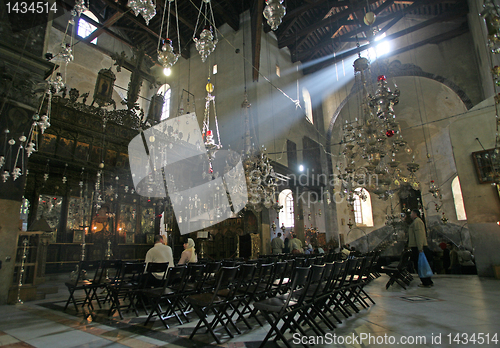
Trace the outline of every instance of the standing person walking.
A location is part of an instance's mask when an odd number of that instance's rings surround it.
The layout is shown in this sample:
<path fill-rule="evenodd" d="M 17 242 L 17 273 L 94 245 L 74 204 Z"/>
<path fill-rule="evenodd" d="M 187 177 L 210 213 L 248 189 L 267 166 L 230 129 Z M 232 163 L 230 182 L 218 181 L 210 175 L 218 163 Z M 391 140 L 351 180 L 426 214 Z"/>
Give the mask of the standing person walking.
<path fill-rule="evenodd" d="M 418 274 L 418 264 L 419 254 L 423 252 L 427 259 L 431 253 L 428 246 L 426 235 L 425 226 L 420 216 L 420 211 L 414 208 L 411 212 L 410 218 L 413 220 L 409 227 L 409 238 L 408 245 L 412 250 L 412 260 L 416 269 Z M 421 287 L 429 287 L 433 286 L 433 282 L 430 276 L 425 278 L 420 278 L 422 283 L 418 285 Z"/>

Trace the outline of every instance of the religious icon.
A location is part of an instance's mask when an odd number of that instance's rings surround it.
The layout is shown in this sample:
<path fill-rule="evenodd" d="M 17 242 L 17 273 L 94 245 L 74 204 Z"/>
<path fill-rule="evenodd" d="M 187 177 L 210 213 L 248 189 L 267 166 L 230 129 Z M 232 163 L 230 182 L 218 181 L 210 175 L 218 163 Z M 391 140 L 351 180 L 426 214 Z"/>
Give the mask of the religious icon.
<path fill-rule="evenodd" d="M 105 106 L 113 104 L 112 96 L 114 83 L 116 79 L 115 74 L 109 69 L 101 69 L 98 74 L 98 75 L 94 91 L 93 99 L 93 103 L 96 102 L 100 106 Z"/>

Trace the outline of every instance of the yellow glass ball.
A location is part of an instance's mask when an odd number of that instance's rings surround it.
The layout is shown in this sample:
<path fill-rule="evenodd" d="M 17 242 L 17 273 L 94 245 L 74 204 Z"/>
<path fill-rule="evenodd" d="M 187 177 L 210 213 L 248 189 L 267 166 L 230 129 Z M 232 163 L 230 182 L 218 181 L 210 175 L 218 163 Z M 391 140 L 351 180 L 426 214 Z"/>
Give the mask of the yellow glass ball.
<path fill-rule="evenodd" d="M 213 92 L 214 88 L 214 85 L 213 84 L 209 82 L 209 83 L 206 84 L 206 91 L 210 93 Z"/>

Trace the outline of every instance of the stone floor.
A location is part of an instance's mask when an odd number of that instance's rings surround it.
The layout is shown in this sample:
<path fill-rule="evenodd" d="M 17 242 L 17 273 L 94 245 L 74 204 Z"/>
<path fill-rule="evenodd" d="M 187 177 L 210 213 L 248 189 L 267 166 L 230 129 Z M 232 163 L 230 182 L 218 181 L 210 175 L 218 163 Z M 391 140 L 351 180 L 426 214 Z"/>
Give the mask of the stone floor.
<path fill-rule="evenodd" d="M 334 332 L 328 332 L 327 336 L 320 338 L 313 336 L 301 337 L 311 343 L 317 343 L 317 347 L 402 347 L 406 346 L 421 347 L 491 347 L 500 346 L 500 280 L 479 277 L 471 275 L 442 275 L 433 277 L 435 286 L 431 288 L 417 288 L 418 277 L 406 291 L 396 285 L 386 290 L 387 276 L 383 275 L 365 288 L 377 304 L 342 322 Z M 49 285 L 61 287 L 57 294 L 48 295 L 46 299 L 20 305 L 0 306 L 0 347 L 7 347 L 138 347 L 200 347 L 216 345 L 212 337 L 203 333 L 197 334 L 193 340 L 187 339 L 196 321 L 193 315 L 190 323 L 179 325 L 173 322 L 167 331 L 159 321 L 147 326 L 142 325 L 146 318 L 143 312 L 138 318 L 131 312 L 122 320 L 116 315 L 108 319 L 106 310 L 78 314 L 70 307 L 66 313 L 62 311 L 68 293 L 61 278 L 50 281 Z M 270 326 L 260 327 L 255 321 L 252 330 L 240 325 L 243 333 L 231 339 L 219 331 L 224 347 L 258 347 Z M 476 341 L 465 342 L 465 338 L 472 339 L 473 334 Z M 277 347 L 272 341 L 267 347 Z"/>

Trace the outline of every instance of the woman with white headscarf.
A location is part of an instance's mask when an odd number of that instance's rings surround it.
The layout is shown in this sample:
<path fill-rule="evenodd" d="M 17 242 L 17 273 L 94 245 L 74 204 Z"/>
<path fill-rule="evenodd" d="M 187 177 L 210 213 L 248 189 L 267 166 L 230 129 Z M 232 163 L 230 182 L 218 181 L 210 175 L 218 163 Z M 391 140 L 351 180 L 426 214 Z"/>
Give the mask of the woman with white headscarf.
<path fill-rule="evenodd" d="M 194 263 L 198 262 L 197 256 L 195 252 L 195 244 L 193 239 L 189 238 L 188 237 L 186 241 L 184 244 L 184 249 L 186 249 L 182 252 L 181 257 L 178 264 L 181 264 Z"/>

